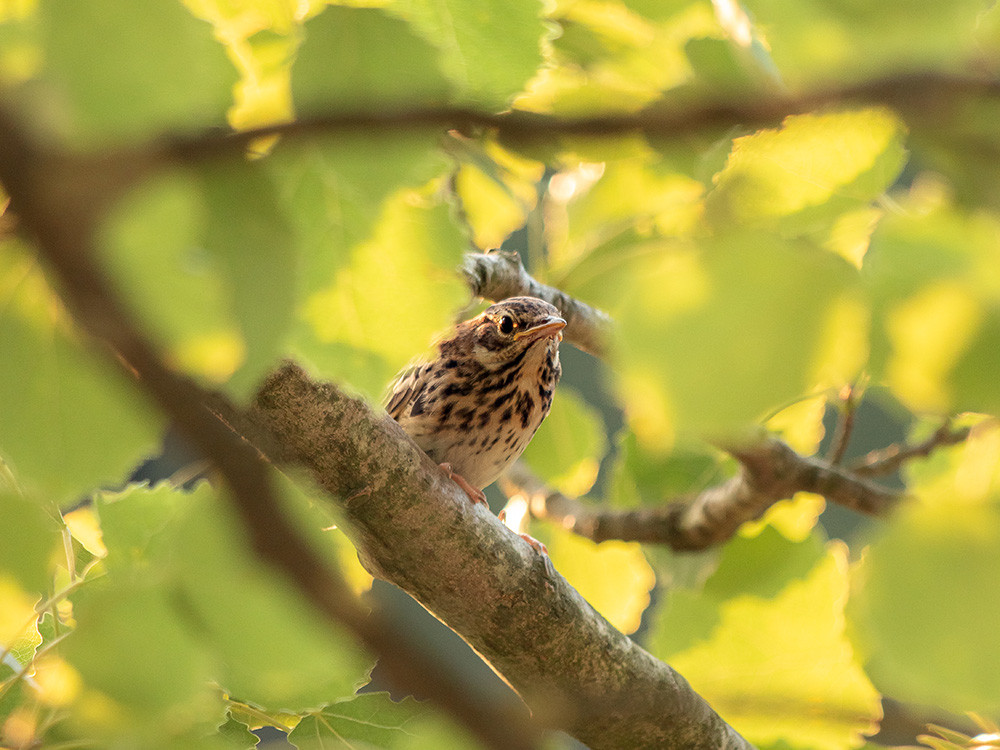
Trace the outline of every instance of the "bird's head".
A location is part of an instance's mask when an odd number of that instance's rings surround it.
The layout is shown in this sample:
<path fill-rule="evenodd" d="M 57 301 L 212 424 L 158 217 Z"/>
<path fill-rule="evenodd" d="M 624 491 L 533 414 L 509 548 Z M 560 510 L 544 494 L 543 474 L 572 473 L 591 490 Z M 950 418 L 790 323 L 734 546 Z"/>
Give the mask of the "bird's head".
<path fill-rule="evenodd" d="M 550 346 L 557 347 L 562 337 L 562 330 L 567 324 L 556 307 L 540 299 L 532 297 L 512 297 L 490 306 L 480 315 L 462 325 L 469 327 L 473 342 L 473 355 L 486 369 L 493 369 L 514 359 L 521 359 L 531 351 L 545 352 Z"/>

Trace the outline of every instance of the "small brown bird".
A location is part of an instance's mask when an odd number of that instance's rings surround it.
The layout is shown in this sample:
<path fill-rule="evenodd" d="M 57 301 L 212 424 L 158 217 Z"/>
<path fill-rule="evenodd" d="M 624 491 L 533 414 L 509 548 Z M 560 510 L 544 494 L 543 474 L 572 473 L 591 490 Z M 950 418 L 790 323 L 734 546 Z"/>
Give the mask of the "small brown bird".
<path fill-rule="evenodd" d="M 474 502 L 486 502 L 482 489 L 498 478 L 508 466 L 518 458 L 549 411 L 554 390 L 561 373 L 558 348 L 566 322 L 553 305 L 533 297 L 513 297 L 489 306 L 482 314 L 458 325 L 453 335 L 439 342 L 437 359 L 407 368 L 394 382 L 386 411 L 403 427 L 413 440 L 457 482 Z"/>

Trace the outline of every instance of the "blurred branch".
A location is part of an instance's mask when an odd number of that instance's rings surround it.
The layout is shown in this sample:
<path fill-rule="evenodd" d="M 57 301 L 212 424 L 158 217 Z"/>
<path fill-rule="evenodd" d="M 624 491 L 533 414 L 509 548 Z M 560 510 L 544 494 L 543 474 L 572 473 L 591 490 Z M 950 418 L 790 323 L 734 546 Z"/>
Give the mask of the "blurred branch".
<path fill-rule="evenodd" d="M 532 514 L 552 521 L 576 533 L 598 542 L 612 539 L 665 544 L 678 551 L 699 550 L 728 541 L 742 524 L 759 518 L 774 504 L 799 492 L 810 492 L 857 511 L 876 516 L 886 515 L 901 500 L 901 493 L 882 487 L 824 460 L 800 455 L 780 440 L 767 438 L 759 441 L 725 448 L 741 463 L 741 471 L 730 479 L 693 496 L 638 509 L 626 510 L 599 509 L 550 489 L 520 461 L 501 478 L 502 487 L 508 495 L 519 494 L 525 496 Z"/>
<path fill-rule="evenodd" d="M 486 129 L 496 131 L 503 140 L 516 143 L 550 142 L 564 136 L 612 137 L 640 133 L 659 139 L 723 130 L 736 126 L 769 126 L 780 122 L 784 117 L 832 105 L 882 105 L 894 108 L 906 118 L 932 125 L 945 115 L 954 116 L 974 98 L 1000 99 L 1000 78 L 935 72 L 904 72 L 875 79 L 798 94 L 781 94 L 685 103 L 659 101 L 639 112 L 577 117 L 565 117 L 516 111 L 497 114 L 459 107 L 433 107 L 307 115 L 296 120 L 231 134 L 216 132 L 162 139 L 154 149 L 163 159 L 187 161 L 198 160 L 224 153 L 240 153 L 259 138 L 278 136 L 296 139 L 333 131 L 384 131 L 422 129 L 453 129 L 467 134 Z"/>
<path fill-rule="evenodd" d="M 135 384 L 160 407 L 194 448 L 209 459 L 227 487 L 229 497 L 250 534 L 251 543 L 262 559 L 282 572 L 330 621 L 344 626 L 381 659 L 389 681 L 397 687 L 431 697 L 493 749 L 537 748 L 541 736 L 536 724 L 489 704 L 475 701 L 445 676 L 439 667 L 412 645 L 412 638 L 374 612 L 370 614 L 350 590 L 343 578 L 312 550 L 281 512 L 271 481 L 271 471 L 256 449 L 238 436 L 205 405 L 210 401 L 218 407 L 220 400 L 168 367 L 128 314 L 95 261 L 93 239 L 96 220 L 119 183 L 105 182 L 82 167 L 86 162 L 44 150 L 30 139 L 6 110 L 0 109 L 0 178 L 25 232 L 34 238 L 41 258 L 47 265 L 78 325 L 91 335 L 108 360 L 136 377 Z"/>
<path fill-rule="evenodd" d="M 840 394 L 839 413 L 836 426 L 827 456 L 828 462 L 833 465 L 841 464 L 848 448 L 853 431 L 860 398 L 860 393 L 864 388 L 855 382 L 844 387 Z"/>
<path fill-rule="evenodd" d="M 486 253 L 470 253 L 465 256 L 461 269 L 473 294 L 491 300 L 500 300 L 508 297 L 526 295 L 544 299 L 559 309 L 568 324 L 564 332 L 566 339 L 582 350 L 597 356 L 603 356 L 606 350 L 612 324 L 611 318 L 605 313 L 573 298 L 560 290 L 540 283 L 529 275 L 522 264 L 518 253 L 510 251 L 494 251 Z"/>
<path fill-rule="evenodd" d="M 854 474 L 867 477 L 874 476 L 884 476 L 894 473 L 907 461 L 915 458 L 929 456 L 936 448 L 964 442 L 969 436 L 972 429 L 967 427 L 959 428 L 952 427 L 950 419 L 946 419 L 936 431 L 926 439 L 916 444 L 897 443 L 869 453 L 851 465 L 850 469 Z"/>

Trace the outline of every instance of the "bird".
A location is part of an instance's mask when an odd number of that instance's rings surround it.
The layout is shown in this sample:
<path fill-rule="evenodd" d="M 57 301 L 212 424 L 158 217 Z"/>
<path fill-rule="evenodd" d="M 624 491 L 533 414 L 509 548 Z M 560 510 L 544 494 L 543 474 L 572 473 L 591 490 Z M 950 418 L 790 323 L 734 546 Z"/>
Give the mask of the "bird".
<path fill-rule="evenodd" d="M 522 453 L 551 408 L 554 391 L 560 377 L 559 345 L 566 322 L 556 307 L 536 297 L 518 296 L 495 302 L 477 316 L 458 324 L 452 333 L 437 343 L 437 357 L 406 367 L 390 386 L 386 409 L 413 441 L 454 480 L 474 503 L 487 503 L 482 490 L 498 478 Z"/>

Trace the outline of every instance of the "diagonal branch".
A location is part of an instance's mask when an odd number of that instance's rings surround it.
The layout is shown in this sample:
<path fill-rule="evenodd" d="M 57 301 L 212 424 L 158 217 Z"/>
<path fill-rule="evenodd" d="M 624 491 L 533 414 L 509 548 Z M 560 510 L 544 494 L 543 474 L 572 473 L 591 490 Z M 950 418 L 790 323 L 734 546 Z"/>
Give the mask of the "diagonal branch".
<path fill-rule="evenodd" d="M 275 460 L 303 466 L 317 484 L 335 497 L 349 498 L 341 504 L 352 535 L 370 570 L 403 588 L 463 637 L 520 693 L 536 716 L 563 728 L 595 750 L 677 747 L 693 750 L 750 748 L 680 676 L 610 625 L 561 576 L 547 572 L 544 558 L 482 506 L 473 504 L 388 416 L 326 384 L 313 383 L 297 366 L 289 363 L 266 381 L 247 420 L 228 419 L 242 435 L 257 443 L 259 433 L 271 436 Z"/>
<path fill-rule="evenodd" d="M 761 517 L 772 505 L 799 492 L 819 494 L 831 501 L 870 515 L 886 515 L 903 496 L 820 459 L 802 456 L 777 439 L 769 438 L 758 442 L 730 447 L 729 452 L 741 462 L 741 472 L 726 481 L 690 497 L 649 507 L 629 510 L 598 509 L 549 488 L 520 461 L 501 480 L 505 494 L 524 496 L 533 515 L 548 519 L 596 542 L 612 539 L 665 544 L 678 551 L 699 550 L 728 541 L 743 524 Z"/>

